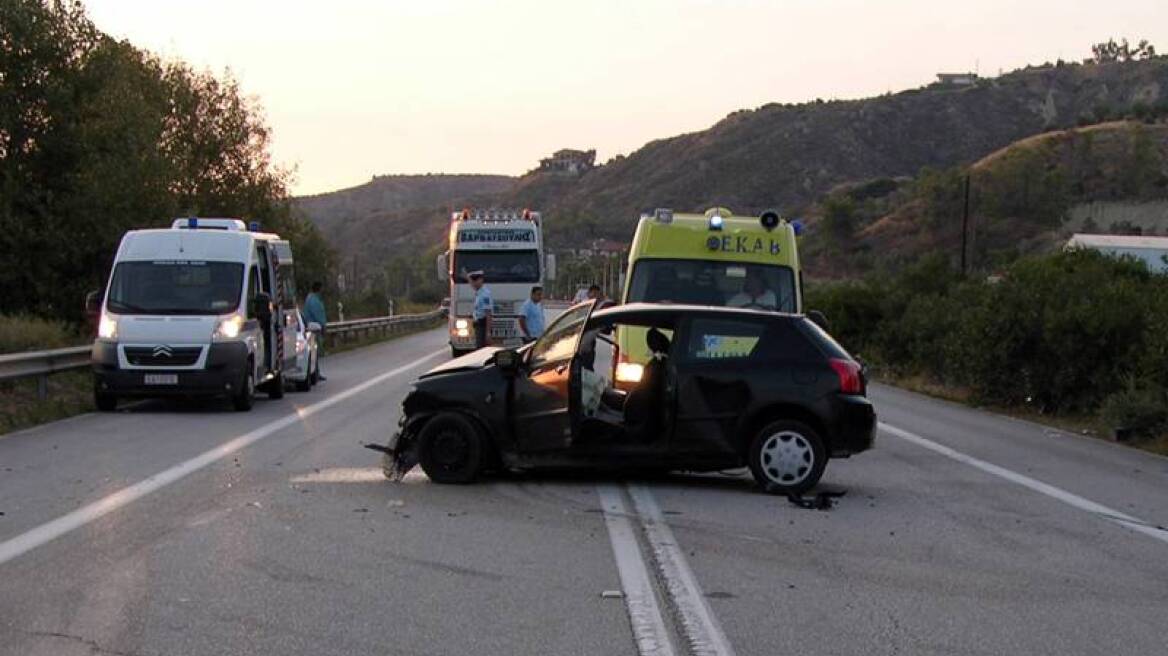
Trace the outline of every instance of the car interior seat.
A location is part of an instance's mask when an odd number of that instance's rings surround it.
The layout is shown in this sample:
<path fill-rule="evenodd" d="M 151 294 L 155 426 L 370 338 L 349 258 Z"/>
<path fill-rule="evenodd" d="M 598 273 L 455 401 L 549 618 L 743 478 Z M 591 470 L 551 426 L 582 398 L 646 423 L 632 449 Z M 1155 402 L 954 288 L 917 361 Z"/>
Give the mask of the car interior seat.
<path fill-rule="evenodd" d="M 650 441 L 656 437 L 661 417 L 661 405 L 663 401 L 665 377 L 670 340 L 666 335 L 656 328 L 651 328 L 646 335 L 646 341 L 651 354 L 649 362 L 645 364 L 641 380 L 637 387 L 630 393 L 624 405 L 626 429 L 629 434 L 641 440 Z"/>

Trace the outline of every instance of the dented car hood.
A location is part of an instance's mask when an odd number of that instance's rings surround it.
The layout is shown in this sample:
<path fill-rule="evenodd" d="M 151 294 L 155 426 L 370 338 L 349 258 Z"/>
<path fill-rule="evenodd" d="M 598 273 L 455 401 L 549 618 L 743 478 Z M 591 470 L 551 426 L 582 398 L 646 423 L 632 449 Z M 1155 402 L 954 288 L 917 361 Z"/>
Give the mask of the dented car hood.
<path fill-rule="evenodd" d="M 449 373 L 482 369 L 492 363 L 492 359 L 495 353 L 502 349 L 498 347 L 485 347 L 447 362 L 432 369 L 421 375 L 418 379 L 424 379 Z"/>

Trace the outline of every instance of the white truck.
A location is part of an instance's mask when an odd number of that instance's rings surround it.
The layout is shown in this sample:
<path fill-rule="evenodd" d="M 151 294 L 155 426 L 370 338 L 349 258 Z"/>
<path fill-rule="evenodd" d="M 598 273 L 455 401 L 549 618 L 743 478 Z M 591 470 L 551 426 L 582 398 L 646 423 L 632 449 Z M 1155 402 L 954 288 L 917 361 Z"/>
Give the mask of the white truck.
<path fill-rule="evenodd" d="M 485 273 L 485 284 L 491 291 L 494 307 L 488 344 L 514 346 L 522 343 L 518 322 L 518 314 L 523 303 L 530 295 L 532 287 L 554 279 L 555 273 L 554 255 L 544 253 L 540 213 L 528 210 L 466 209 L 452 214 L 449 236 L 449 249 L 437 258 L 438 275 L 450 283 L 449 331 L 452 354 L 456 357 L 475 350 L 474 322 L 472 316 L 474 292 L 467 279 L 467 273 L 480 270 Z"/>
<path fill-rule="evenodd" d="M 238 410 L 250 410 L 257 388 L 275 399 L 284 395 L 284 374 L 296 369 L 296 303 L 292 277 L 292 252 L 287 242 L 273 234 L 261 233 L 237 219 L 193 218 L 176 219 L 171 228 L 127 231 L 120 244 L 106 290 L 92 292 L 87 299 L 88 310 L 99 317 L 99 328 L 92 352 L 95 403 L 101 411 L 114 410 L 120 398 L 171 396 L 221 396 L 230 398 Z"/>

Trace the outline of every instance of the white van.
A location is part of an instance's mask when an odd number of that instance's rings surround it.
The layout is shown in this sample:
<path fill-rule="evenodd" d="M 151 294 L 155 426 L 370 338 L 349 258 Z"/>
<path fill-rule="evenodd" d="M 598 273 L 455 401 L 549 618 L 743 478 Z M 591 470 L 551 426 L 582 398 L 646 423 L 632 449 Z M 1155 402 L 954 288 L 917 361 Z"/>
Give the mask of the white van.
<path fill-rule="evenodd" d="M 87 299 L 88 310 L 100 316 L 92 356 L 95 403 L 100 410 L 111 411 L 123 397 L 190 396 L 226 396 L 239 411 L 251 409 L 257 388 L 278 399 L 284 392 L 283 372 L 295 364 L 295 301 L 289 244 L 275 235 L 250 231 L 242 220 L 187 218 L 175 220 L 170 229 L 132 230 L 123 237 L 105 293 L 92 292 Z"/>

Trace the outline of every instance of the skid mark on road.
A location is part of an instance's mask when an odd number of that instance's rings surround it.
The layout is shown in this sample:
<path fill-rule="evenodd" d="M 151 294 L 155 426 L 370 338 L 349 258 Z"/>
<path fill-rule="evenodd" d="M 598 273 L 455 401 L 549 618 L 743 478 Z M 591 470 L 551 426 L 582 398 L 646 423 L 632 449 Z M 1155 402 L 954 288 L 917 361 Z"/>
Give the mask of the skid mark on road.
<path fill-rule="evenodd" d="M 630 485 L 628 489 L 643 526 L 659 572 L 664 580 L 671 601 L 678 615 L 691 651 L 695 656 L 734 656 L 735 652 L 710 607 L 661 510 L 649 489 L 643 485 Z"/>
<path fill-rule="evenodd" d="M 633 525 L 629 518 L 620 489 L 615 485 L 598 485 L 598 492 L 615 559 L 628 613 L 639 656 L 672 656 L 676 653 L 670 641 L 649 575 L 638 545 Z"/>
<path fill-rule="evenodd" d="M 419 366 L 447 352 L 445 348 L 377 376 L 326 399 L 294 411 L 290 414 L 230 440 L 197 456 L 122 489 L 15 537 L 0 543 L 0 565 L 32 550 L 182 479 L 255 443 L 277 432 L 390 379 Z"/>
<path fill-rule="evenodd" d="M 1164 542 L 1168 544 L 1168 530 L 1138 518 L 1108 507 L 1049 484 L 966 454 L 903 429 L 881 422 L 879 428 L 890 434 L 954 460 L 969 465 L 982 471 L 1009 481 L 1084 511 L 1094 514 L 1126 528 Z"/>

